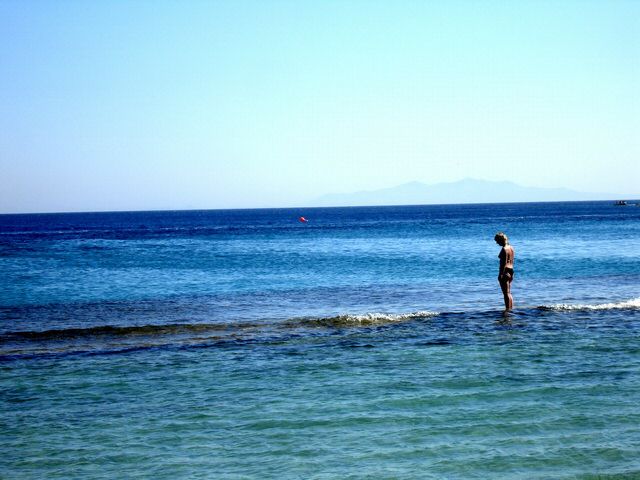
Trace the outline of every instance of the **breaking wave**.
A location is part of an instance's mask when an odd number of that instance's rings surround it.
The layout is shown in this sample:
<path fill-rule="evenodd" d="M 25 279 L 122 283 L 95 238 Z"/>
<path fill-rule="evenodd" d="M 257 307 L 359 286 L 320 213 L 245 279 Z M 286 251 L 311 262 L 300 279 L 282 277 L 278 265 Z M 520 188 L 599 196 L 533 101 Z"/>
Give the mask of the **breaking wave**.
<path fill-rule="evenodd" d="M 419 318 L 427 318 L 439 315 L 439 312 L 425 311 L 419 311 L 402 314 L 370 313 L 360 314 L 348 314 L 322 318 L 310 318 L 292 319 L 286 323 L 290 325 L 299 325 L 333 327 L 363 326 L 378 325 L 401 322 Z"/>
<path fill-rule="evenodd" d="M 233 334 L 244 331 L 267 329 L 290 328 L 314 326 L 337 327 L 364 326 L 400 322 L 418 318 L 424 318 L 436 316 L 438 312 L 422 311 L 402 314 L 368 313 L 358 315 L 349 314 L 330 317 L 310 318 L 295 318 L 279 323 L 249 323 L 245 322 L 231 323 L 207 323 L 124 326 L 107 325 L 84 328 L 57 329 L 38 331 L 15 331 L 0 335 L 1 340 L 45 341 L 104 338 L 116 338 L 146 336 L 165 336 L 190 335 L 212 333 L 222 334 L 226 333 Z"/>
<path fill-rule="evenodd" d="M 609 310 L 632 309 L 640 309 L 640 298 L 633 299 L 619 302 L 598 304 L 552 304 L 539 306 L 537 309 L 551 311 L 590 311 Z"/>
<path fill-rule="evenodd" d="M 101 325 L 84 328 L 79 327 L 29 331 L 6 331 L 0 335 L 0 361 L 18 357 L 50 354 L 119 352 L 135 349 L 170 346 L 205 346 L 269 342 L 292 338 L 330 334 L 336 329 L 352 329 L 409 323 L 437 317 L 464 328 L 474 328 L 479 324 L 491 324 L 503 316 L 501 311 L 464 311 L 452 312 L 417 311 L 406 313 L 376 313 L 348 314 L 320 317 L 300 317 L 283 320 L 267 319 L 256 322 L 247 321 L 158 324 L 120 326 L 116 325 Z M 598 304 L 553 304 L 517 309 L 512 314 L 513 319 L 544 317 L 541 312 L 640 311 L 640 297 L 624 301 Z"/>

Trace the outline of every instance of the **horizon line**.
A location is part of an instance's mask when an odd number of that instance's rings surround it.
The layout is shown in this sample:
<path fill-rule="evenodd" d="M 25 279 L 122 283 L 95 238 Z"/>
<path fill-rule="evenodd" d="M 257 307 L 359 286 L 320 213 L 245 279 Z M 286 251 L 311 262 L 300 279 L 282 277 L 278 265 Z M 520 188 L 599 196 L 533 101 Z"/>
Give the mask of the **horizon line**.
<path fill-rule="evenodd" d="M 288 210 L 321 209 L 346 208 L 370 208 L 403 207 L 442 206 L 467 205 L 494 205 L 556 203 L 580 203 L 613 202 L 620 201 L 631 202 L 626 206 L 640 206 L 640 195 L 637 198 L 625 197 L 629 199 L 614 198 L 608 199 L 574 200 L 551 200 L 529 201 L 493 202 L 468 202 L 446 203 L 404 204 L 355 205 L 308 206 L 272 207 L 201 208 L 153 209 L 113 210 L 44 211 L 32 212 L 0 212 L 0 216 L 37 215 L 93 214 L 124 213 L 179 212 L 234 211 L 265 210 Z"/>

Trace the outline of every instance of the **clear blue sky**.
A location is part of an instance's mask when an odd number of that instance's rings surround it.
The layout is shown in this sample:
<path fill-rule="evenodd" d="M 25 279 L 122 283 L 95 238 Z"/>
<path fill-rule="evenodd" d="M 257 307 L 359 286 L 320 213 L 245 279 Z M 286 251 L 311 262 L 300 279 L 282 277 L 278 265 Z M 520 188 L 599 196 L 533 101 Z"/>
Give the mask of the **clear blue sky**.
<path fill-rule="evenodd" d="M 410 181 L 436 183 L 470 177 L 492 180 L 511 180 L 527 186 L 562 187 L 595 192 L 640 193 L 640 1 L 276 1 L 10 1 L 0 1 L 0 212 L 64 211 L 295 206 L 327 193 L 383 188 Z"/>

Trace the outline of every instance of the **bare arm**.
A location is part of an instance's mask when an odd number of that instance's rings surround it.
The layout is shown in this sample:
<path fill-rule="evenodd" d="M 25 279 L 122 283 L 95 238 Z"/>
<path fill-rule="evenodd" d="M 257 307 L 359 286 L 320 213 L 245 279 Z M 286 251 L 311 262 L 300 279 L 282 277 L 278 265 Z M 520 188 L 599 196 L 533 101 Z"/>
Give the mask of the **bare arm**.
<path fill-rule="evenodd" d="M 501 280 L 503 273 L 504 275 L 504 271 L 506 264 L 506 252 L 504 246 L 499 253 L 499 258 L 500 262 L 499 265 L 499 269 L 498 280 Z"/>

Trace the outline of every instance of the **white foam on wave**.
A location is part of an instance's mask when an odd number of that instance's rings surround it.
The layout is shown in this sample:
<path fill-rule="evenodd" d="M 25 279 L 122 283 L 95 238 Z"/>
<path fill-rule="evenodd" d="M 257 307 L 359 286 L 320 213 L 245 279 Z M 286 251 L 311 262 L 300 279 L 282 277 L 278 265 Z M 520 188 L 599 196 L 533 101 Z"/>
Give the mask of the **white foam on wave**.
<path fill-rule="evenodd" d="M 378 325 L 401 322 L 419 318 L 427 318 L 439 315 L 439 312 L 427 311 L 417 311 L 415 312 L 395 314 L 387 313 L 344 314 L 331 317 L 317 318 L 309 318 L 293 319 L 285 323 L 288 325 L 298 326 L 300 325 L 334 327 L 365 326 Z"/>
<path fill-rule="evenodd" d="M 559 311 L 573 311 L 577 310 L 582 311 L 607 310 L 624 309 L 640 309 L 640 297 L 633 299 L 619 302 L 598 304 L 561 304 L 543 305 L 539 307 L 541 309 Z"/>
<path fill-rule="evenodd" d="M 381 323 L 387 323 L 400 322 L 416 318 L 422 318 L 431 317 L 439 315 L 439 312 L 427 311 L 418 311 L 409 313 L 399 314 L 373 313 L 341 315 L 332 319 L 344 324 L 361 324 L 365 325 Z"/>

